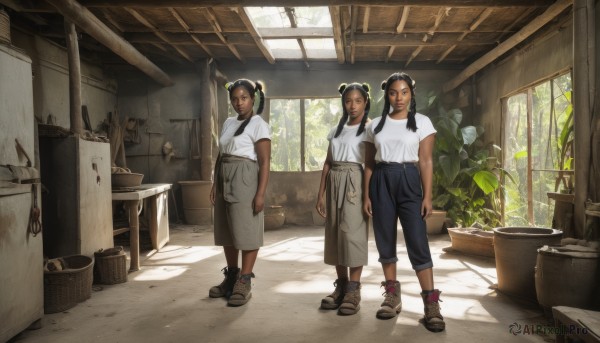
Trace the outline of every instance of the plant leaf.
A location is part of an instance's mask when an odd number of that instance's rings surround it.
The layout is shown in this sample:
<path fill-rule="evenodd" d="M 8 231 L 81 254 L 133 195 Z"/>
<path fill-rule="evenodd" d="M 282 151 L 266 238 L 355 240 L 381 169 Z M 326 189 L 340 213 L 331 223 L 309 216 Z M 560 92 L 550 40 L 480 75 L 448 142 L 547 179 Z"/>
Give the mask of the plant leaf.
<path fill-rule="evenodd" d="M 524 158 L 526 158 L 528 154 L 527 155 L 527 150 L 523 150 L 516 152 L 514 155 L 514 159 L 518 160 Z"/>
<path fill-rule="evenodd" d="M 477 129 L 473 126 L 466 126 L 468 127 L 463 127 L 461 130 L 462 135 L 464 144 L 466 145 L 470 145 L 476 140 L 478 136 Z"/>
<path fill-rule="evenodd" d="M 473 177 L 473 179 L 477 185 L 486 195 L 494 191 L 498 188 L 499 184 L 498 178 L 495 174 L 485 170 L 483 170 L 476 173 Z"/>

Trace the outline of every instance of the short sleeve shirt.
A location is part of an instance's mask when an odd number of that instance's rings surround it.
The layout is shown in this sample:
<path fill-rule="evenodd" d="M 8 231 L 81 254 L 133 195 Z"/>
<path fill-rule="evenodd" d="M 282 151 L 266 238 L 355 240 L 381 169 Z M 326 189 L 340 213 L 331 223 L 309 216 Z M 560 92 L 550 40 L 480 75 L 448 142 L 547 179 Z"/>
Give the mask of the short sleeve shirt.
<path fill-rule="evenodd" d="M 248 158 L 256 161 L 257 157 L 254 145 L 256 142 L 262 139 L 271 139 L 271 127 L 258 115 L 253 115 L 248 124 L 240 135 L 234 137 L 234 134 L 243 122 L 245 120 L 237 120 L 237 117 L 230 117 L 224 122 L 219 142 L 220 146 L 219 149 L 220 153 L 225 154 Z"/>
<path fill-rule="evenodd" d="M 329 140 L 332 153 L 332 161 L 345 162 L 364 163 L 365 153 L 364 140 L 367 126 L 371 123 L 367 123 L 363 132 L 357 136 L 358 129 L 360 124 L 350 126 L 344 125 L 339 137 L 334 137 L 337 127 L 334 127 L 328 134 L 327 139 Z"/>
<path fill-rule="evenodd" d="M 373 132 L 380 121 L 381 117 L 375 118 L 371 123 L 367 131 L 364 141 L 369 142 L 374 144 L 376 149 L 375 162 L 395 162 L 399 163 L 408 162 L 418 162 L 419 158 L 419 145 L 422 140 L 432 134 L 437 132 L 433 126 L 432 122 L 427 116 L 417 113 L 415 117 L 417 129 L 415 133 L 406 127 L 407 123 L 407 119 L 397 120 L 387 117 L 384 125 L 381 131 L 377 135 Z"/>

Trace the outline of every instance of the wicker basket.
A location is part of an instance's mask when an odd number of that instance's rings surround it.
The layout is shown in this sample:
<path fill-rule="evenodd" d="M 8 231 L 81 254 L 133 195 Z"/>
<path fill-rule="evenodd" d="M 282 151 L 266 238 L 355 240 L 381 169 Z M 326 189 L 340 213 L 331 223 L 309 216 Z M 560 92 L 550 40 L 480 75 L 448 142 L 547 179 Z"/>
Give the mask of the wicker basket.
<path fill-rule="evenodd" d="M 48 272 L 44 271 L 44 311 L 46 314 L 64 311 L 91 297 L 93 269 L 93 260 L 89 257 L 81 255 L 75 255 L 71 256 L 63 257 L 67 269 L 60 271 Z"/>
<path fill-rule="evenodd" d="M 95 260 L 94 275 L 94 283 L 101 284 L 115 284 L 122 283 L 127 281 L 126 256 L 122 247 L 115 247 L 94 253 Z"/>

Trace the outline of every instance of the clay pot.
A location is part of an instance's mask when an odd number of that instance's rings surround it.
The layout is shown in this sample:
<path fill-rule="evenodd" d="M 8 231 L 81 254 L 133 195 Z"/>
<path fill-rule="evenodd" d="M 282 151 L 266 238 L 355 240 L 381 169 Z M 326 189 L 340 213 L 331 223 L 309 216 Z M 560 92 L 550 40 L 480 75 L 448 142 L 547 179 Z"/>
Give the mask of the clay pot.
<path fill-rule="evenodd" d="M 264 211 L 264 230 L 272 230 L 277 229 L 282 227 L 285 221 L 285 214 L 283 206 L 277 205 L 273 205 L 271 206 L 267 206 Z"/>
<path fill-rule="evenodd" d="M 475 228 L 448 228 L 448 232 L 452 243 L 452 250 L 471 255 L 490 257 L 494 258 L 495 257 L 493 241 L 494 241 L 494 233 L 491 231 L 486 231 Z"/>
<path fill-rule="evenodd" d="M 498 282 L 498 290 L 507 294 L 536 300 L 535 284 L 534 275 L 538 249 L 545 245 L 559 245 L 562 236 L 562 232 L 558 230 L 548 228 L 530 227 L 501 227 L 493 229 L 494 233 L 494 247 L 496 267 Z"/>
<path fill-rule="evenodd" d="M 439 210 L 433 210 L 430 216 L 426 218 L 427 234 L 441 234 L 444 228 L 445 221 L 447 212 Z"/>
<path fill-rule="evenodd" d="M 535 272 L 535 283 L 537 299 L 546 312 L 551 313 L 552 306 L 566 306 L 593 310 L 598 304 L 593 302 L 598 298 L 597 292 L 600 287 L 600 251 L 576 245 L 568 245 L 564 246 L 545 246 L 538 250 Z"/>

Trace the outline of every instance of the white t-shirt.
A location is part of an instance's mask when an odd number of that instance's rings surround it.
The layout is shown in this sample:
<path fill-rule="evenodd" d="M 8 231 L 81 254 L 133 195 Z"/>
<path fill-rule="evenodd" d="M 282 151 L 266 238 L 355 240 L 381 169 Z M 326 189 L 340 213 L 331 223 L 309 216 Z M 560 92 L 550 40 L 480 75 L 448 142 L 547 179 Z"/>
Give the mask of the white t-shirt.
<path fill-rule="evenodd" d="M 395 162 L 399 163 L 408 162 L 417 162 L 419 159 L 419 144 L 423 139 L 432 134 L 437 133 L 431 121 L 427 116 L 418 113 L 415 115 L 417 131 L 413 132 L 406 127 L 407 123 L 407 119 L 395 120 L 388 116 L 382 130 L 376 135 L 374 131 L 381 119 L 381 117 L 373 119 L 368 129 L 364 141 L 369 142 L 374 144 L 377 151 L 375 157 L 375 162 Z"/>
<path fill-rule="evenodd" d="M 234 134 L 243 122 L 243 120 L 237 120 L 237 117 L 229 117 L 224 123 L 219 141 L 220 147 L 219 146 L 220 153 L 248 158 L 256 161 L 257 157 L 254 145 L 256 142 L 262 139 L 271 139 L 271 127 L 258 115 L 253 115 L 249 123 L 245 128 L 243 133 L 235 137 Z"/>
<path fill-rule="evenodd" d="M 332 153 L 332 160 L 342 162 L 353 162 L 363 164 L 365 157 L 365 148 L 363 143 L 367 130 L 367 126 L 371 123 L 367 123 L 363 132 L 358 136 L 356 135 L 360 124 L 350 126 L 344 125 L 339 137 L 333 138 L 337 129 L 337 126 L 330 131 L 327 138 L 329 140 Z"/>

